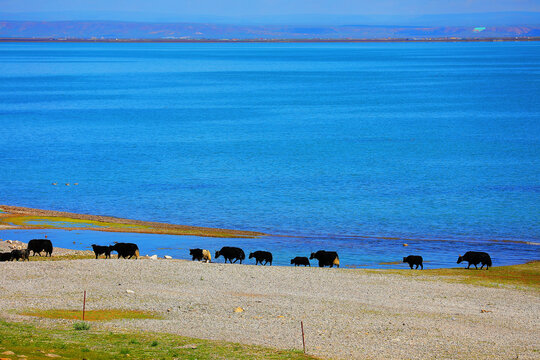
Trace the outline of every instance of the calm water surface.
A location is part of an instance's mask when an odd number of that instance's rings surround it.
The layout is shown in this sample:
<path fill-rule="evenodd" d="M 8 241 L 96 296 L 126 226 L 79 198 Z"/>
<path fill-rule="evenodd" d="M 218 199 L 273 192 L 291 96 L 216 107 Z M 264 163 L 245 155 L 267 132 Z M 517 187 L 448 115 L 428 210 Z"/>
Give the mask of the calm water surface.
<path fill-rule="evenodd" d="M 254 230 L 296 237 L 271 237 L 255 241 L 145 235 L 117 235 L 137 238 L 145 252 L 167 247 L 186 258 L 185 249 L 196 245 L 214 249 L 237 241 L 249 250 L 267 248 L 279 254 L 283 264 L 294 255 L 321 248 L 340 250 L 343 264 L 372 266 L 413 253 L 424 255 L 435 266 L 453 266 L 458 253 L 468 250 L 489 250 L 500 265 L 540 258 L 539 246 L 488 240 L 540 241 L 540 43 L 497 43 L 306 44 L 46 44 L 0 43 L 0 203 L 5 204 L 204 226 Z M 89 246 L 101 232 L 54 232 L 49 235 L 67 244 Z M 1 238 L 33 237 L 32 233 L 3 231 Z M 378 237 L 391 237 L 408 240 L 385 240 Z"/>

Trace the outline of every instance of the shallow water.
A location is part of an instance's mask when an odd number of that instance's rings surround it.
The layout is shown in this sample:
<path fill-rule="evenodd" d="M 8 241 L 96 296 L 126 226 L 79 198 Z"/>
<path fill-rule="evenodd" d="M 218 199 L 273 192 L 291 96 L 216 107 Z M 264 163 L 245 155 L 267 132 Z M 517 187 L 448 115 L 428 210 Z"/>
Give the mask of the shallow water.
<path fill-rule="evenodd" d="M 407 240 L 408 247 L 403 247 L 403 240 L 373 239 L 363 239 L 343 237 L 337 238 L 306 238 L 270 236 L 254 239 L 237 239 L 205 238 L 193 236 L 160 235 L 152 234 L 112 233 L 86 230 L 82 231 L 48 230 L 9 230 L 0 232 L 4 240 L 10 239 L 27 242 L 34 238 L 49 238 L 56 247 L 84 250 L 91 250 L 91 244 L 108 245 L 117 242 L 132 242 L 138 244 L 141 255 L 151 255 L 156 254 L 161 257 L 168 255 L 178 259 L 190 259 L 189 248 L 202 248 L 209 249 L 214 257 L 215 251 L 224 246 L 237 246 L 245 251 L 247 264 L 255 264 L 255 259 L 247 259 L 251 251 L 264 250 L 273 252 L 273 265 L 290 265 L 291 258 L 298 256 L 310 257 L 310 253 L 321 249 L 338 251 L 341 268 L 407 268 L 408 264 L 401 264 L 402 258 L 411 254 L 423 256 L 425 269 L 434 268 L 464 266 L 456 264 L 458 256 L 468 251 L 483 250 L 491 255 L 494 266 L 510 265 L 522 263 L 538 257 L 540 249 L 539 245 L 483 241 L 463 241 L 459 240 L 445 241 L 443 247 L 440 241 L 420 240 Z M 318 266 L 317 260 L 311 260 L 311 266 Z M 222 257 L 213 261 L 224 262 Z M 399 264 L 382 264 L 396 261 Z"/>
<path fill-rule="evenodd" d="M 313 247 L 349 249 L 352 264 L 379 263 L 379 251 L 392 250 L 392 260 L 425 249 L 400 248 L 402 241 L 360 239 L 355 236 L 445 240 L 428 243 L 440 255 L 464 242 L 479 251 L 492 247 L 488 239 L 540 241 L 540 42 L 502 43 L 299 44 L 154 44 L 0 43 L 0 203 L 191 225 L 252 230 L 303 237 L 273 239 L 268 243 L 290 248 L 287 258 L 297 251 Z M 522 244 L 502 243 L 500 258 L 540 259 L 537 246 L 521 254 Z"/>

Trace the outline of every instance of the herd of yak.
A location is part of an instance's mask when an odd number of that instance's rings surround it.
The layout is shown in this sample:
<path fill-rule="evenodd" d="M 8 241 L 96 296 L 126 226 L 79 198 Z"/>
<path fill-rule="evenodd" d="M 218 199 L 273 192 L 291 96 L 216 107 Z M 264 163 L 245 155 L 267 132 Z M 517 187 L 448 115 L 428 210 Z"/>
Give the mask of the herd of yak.
<path fill-rule="evenodd" d="M 27 249 L 21 250 L 13 250 L 10 252 L 0 253 L 0 261 L 29 260 L 30 252 L 34 255 L 44 252 L 46 256 L 52 256 L 53 248 L 52 242 L 47 239 L 34 239 L 29 241 Z M 137 245 L 132 243 L 117 243 L 109 246 L 92 245 L 96 259 L 101 255 L 105 255 L 106 258 L 110 258 L 112 250 L 118 253 L 118 258 L 128 259 L 139 257 L 139 250 Z M 339 258 L 337 252 L 331 251 L 320 250 L 311 254 L 309 259 L 306 257 L 296 257 L 290 261 L 291 265 L 300 266 L 310 266 L 310 260 L 317 259 L 320 267 L 333 266 L 339 267 Z M 485 252 L 479 252 L 469 251 L 462 256 L 460 255 L 457 261 L 458 264 L 464 261 L 469 263 L 467 270 L 473 264 L 476 269 L 478 264 L 481 264 L 480 270 L 485 266 L 487 270 L 492 264 L 489 254 Z M 245 253 L 241 248 L 235 247 L 224 247 L 215 253 L 215 259 L 223 256 L 226 262 L 234 263 L 239 262 L 241 265 L 245 258 Z M 267 265 L 272 265 L 273 258 L 272 253 L 265 251 L 256 251 L 249 254 L 249 259 L 255 258 L 256 264 Z M 211 262 L 211 254 L 209 250 L 196 248 L 189 251 L 193 261 L 200 261 Z M 416 255 L 410 255 L 403 258 L 403 263 L 408 263 L 411 269 L 420 267 L 423 270 L 423 257 Z"/>

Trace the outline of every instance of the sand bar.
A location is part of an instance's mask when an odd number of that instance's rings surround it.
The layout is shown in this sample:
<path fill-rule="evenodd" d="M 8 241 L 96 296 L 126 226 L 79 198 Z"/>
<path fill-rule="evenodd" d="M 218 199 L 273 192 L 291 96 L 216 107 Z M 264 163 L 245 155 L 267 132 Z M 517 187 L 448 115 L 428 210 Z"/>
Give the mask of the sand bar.
<path fill-rule="evenodd" d="M 113 232 L 145 233 L 154 234 L 186 235 L 212 237 L 235 238 L 251 238 L 266 235 L 260 232 L 202 227 L 135 220 L 106 216 L 81 214 L 66 212 L 4 205 L 0 205 L 0 229 L 56 229 L 58 228 L 66 230 L 89 230 Z"/>

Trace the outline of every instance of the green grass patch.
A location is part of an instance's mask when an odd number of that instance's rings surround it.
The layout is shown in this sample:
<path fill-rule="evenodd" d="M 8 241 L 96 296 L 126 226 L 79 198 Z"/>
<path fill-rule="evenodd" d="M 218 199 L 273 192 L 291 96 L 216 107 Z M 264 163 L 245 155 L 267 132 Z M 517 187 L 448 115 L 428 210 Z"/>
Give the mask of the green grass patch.
<path fill-rule="evenodd" d="M 470 284 L 491 287 L 508 286 L 512 286 L 524 289 L 530 289 L 540 291 L 540 261 L 534 261 L 525 264 L 509 266 L 492 267 L 488 270 L 481 270 L 461 268 L 441 269 L 411 270 L 384 270 L 381 272 L 388 273 L 399 274 L 399 275 L 412 277 L 421 280 L 432 280 L 433 276 L 437 276 L 446 281 Z M 369 272 L 380 272 L 373 270 L 365 270 Z"/>
<path fill-rule="evenodd" d="M 112 310 L 89 310 L 85 311 L 85 321 L 106 321 L 118 319 L 160 319 L 161 317 L 149 312 L 130 310 L 120 310 L 114 309 Z M 82 320 L 82 310 L 64 310 L 54 309 L 52 310 L 31 310 L 20 312 L 18 314 L 22 315 L 55 319 Z"/>
<path fill-rule="evenodd" d="M 94 360 L 109 359 L 197 359 L 201 360 L 212 359 L 290 359 L 295 360 L 316 358 L 303 354 L 297 350 L 279 350 L 265 347 L 225 342 L 196 339 L 167 334 L 144 332 L 136 332 L 122 333 L 98 330 L 78 331 L 58 326 L 46 327 L 26 324 L 5 322 L 0 320 L 0 352 L 9 351 L 16 353 L 10 358 L 17 358 L 16 355 L 24 355 L 29 360 L 43 360 L 52 358 L 47 354 L 54 354 L 69 359 L 90 359 Z"/>
<path fill-rule="evenodd" d="M 73 324 L 74 331 L 75 330 L 89 330 L 91 326 L 86 322 L 77 322 Z"/>

